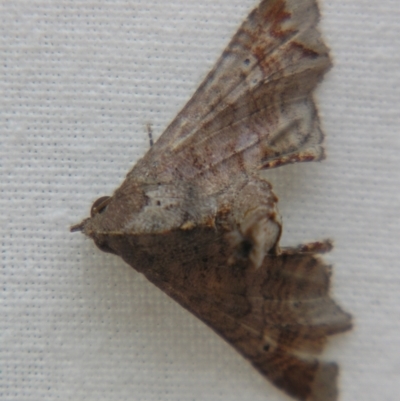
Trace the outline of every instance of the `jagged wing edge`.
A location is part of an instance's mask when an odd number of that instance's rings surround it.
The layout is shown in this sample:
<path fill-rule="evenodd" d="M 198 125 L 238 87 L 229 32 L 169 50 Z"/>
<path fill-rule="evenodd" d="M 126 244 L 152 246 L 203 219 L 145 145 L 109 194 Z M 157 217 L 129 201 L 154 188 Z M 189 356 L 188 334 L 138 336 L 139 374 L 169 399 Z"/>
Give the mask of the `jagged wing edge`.
<path fill-rule="evenodd" d="M 258 371 L 279 388 L 296 399 L 303 401 L 336 401 L 338 396 L 337 381 L 339 369 L 336 363 L 320 361 L 315 355 L 320 353 L 323 349 L 315 349 L 316 353 L 298 352 L 292 348 L 287 348 L 276 342 L 276 338 L 269 337 L 267 332 L 254 332 L 251 328 L 251 323 L 246 321 L 238 321 L 221 311 L 216 316 L 216 322 L 209 321 L 182 302 L 181 305 L 193 313 L 245 357 Z M 336 309 L 337 316 L 332 318 L 332 327 L 325 330 L 324 339 L 330 335 L 346 331 L 351 328 L 351 316 L 336 305 L 330 296 L 330 269 L 321 258 L 315 256 L 313 252 L 306 249 L 292 248 L 285 251 L 289 255 L 295 256 L 295 254 L 310 253 L 316 262 L 314 273 L 320 277 L 314 277 L 324 288 L 324 297 L 330 300 Z M 222 322 L 222 326 L 228 324 L 229 330 L 219 328 L 217 322 Z M 307 268 L 304 264 L 303 275 L 307 273 Z M 171 289 L 171 296 L 178 289 Z M 292 336 L 288 332 L 288 339 Z M 179 296 L 174 298 L 179 301 Z M 208 302 L 207 297 L 203 301 Z M 328 322 L 323 323 L 329 326 Z M 319 345 L 324 346 L 324 342 Z"/>
<path fill-rule="evenodd" d="M 180 145 L 192 135 L 195 135 L 201 126 L 212 120 L 219 113 L 228 107 L 232 100 L 226 98 L 234 89 L 239 97 L 250 91 L 246 84 L 245 75 L 252 66 L 246 69 L 242 62 L 252 57 L 250 50 L 244 52 L 240 52 L 237 45 L 250 31 L 258 34 L 253 37 L 252 49 L 257 48 L 257 41 L 266 41 L 265 37 L 261 37 L 260 29 L 264 34 L 268 33 L 270 39 L 268 57 L 272 56 L 284 44 L 297 38 L 298 42 L 305 50 L 310 49 L 324 58 L 324 72 L 330 68 L 330 61 L 327 48 L 322 41 L 319 32 L 316 28 L 319 18 L 319 10 L 315 0 L 305 0 L 299 3 L 294 0 L 263 0 L 257 8 L 253 10 L 234 36 L 216 64 L 199 87 L 193 96 L 164 132 L 154 146 L 151 153 L 165 150 Z M 231 80 L 227 79 L 227 75 L 235 77 Z M 304 32 L 309 32 L 303 38 Z"/>

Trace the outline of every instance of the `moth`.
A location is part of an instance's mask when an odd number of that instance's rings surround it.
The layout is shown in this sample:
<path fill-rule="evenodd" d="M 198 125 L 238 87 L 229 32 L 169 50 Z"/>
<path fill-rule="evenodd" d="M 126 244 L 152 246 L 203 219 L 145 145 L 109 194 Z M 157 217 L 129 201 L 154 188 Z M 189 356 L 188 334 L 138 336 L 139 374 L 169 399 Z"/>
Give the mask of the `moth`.
<path fill-rule="evenodd" d="M 278 200 L 269 184 L 260 174 L 263 170 L 299 162 L 318 161 L 324 159 L 323 136 L 312 92 L 331 65 L 329 53 L 316 26 L 320 17 L 316 0 L 263 0 L 248 16 L 198 90 L 143 158 L 139 160 L 113 195 L 100 198 L 93 204 L 90 217 L 70 229 L 91 237 L 100 250 L 118 255 L 163 291 L 209 326 L 253 364 L 266 378 L 295 399 L 305 401 L 333 401 L 337 399 L 337 365 L 317 359 L 329 335 L 346 331 L 351 328 L 351 316 L 340 308 L 329 296 L 330 269 L 317 254 L 331 250 L 329 241 L 283 249 L 279 247 L 282 225 L 277 207 Z"/>

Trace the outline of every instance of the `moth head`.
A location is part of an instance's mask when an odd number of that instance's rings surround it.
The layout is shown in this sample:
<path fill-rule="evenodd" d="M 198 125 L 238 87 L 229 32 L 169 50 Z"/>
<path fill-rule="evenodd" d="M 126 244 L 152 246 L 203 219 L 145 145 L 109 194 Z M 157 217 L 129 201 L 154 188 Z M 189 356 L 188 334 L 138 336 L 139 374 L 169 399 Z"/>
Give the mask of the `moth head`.
<path fill-rule="evenodd" d="M 75 225 L 70 228 L 71 232 L 80 231 L 86 232 L 85 231 L 86 226 L 89 221 L 97 216 L 96 215 L 106 212 L 107 207 L 111 200 L 111 196 L 104 196 L 97 199 L 92 205 L 90 212 L 91 217 L 84 220 L 79 224 Z M 111 253 L 115 253 L 107 244 L 101 236 L 98 237 L 94 235 L 90 235 L 93 239 L 97 247 L 101 250 L 105 252 Z"/>
<path fill-rule="evenodd" d="M 97 199 L 92 205 L 90 209 L 90 217 L 86 218 L 82 222 L 71 227 L 72 232 L 80 231 L 94 241 L 97 247 L 106 252 L 115 253 L 114 246 L 117 241 L 116 238 L 130 229 L 131 222 L 147 203 L 147 198 L 141 185 L 134 182 L 129 182 L 123 185 L 110 196 L 103 196 Z"/>
<path fill-rule="evenodd" d="M 88 221 L 93 218 L 98 214 L 99 214 L 103 213 L 106 209 L 111 199 L 112 198 L 108 196 L 104 196 L 99 198 L 94 202 L 93 203 L 90 212 L 90 218 L 88 218 L 84 219 L 81 223 L 71 226 L 70 230 L 71 232 L 84 231 L 86 225 Z"/>

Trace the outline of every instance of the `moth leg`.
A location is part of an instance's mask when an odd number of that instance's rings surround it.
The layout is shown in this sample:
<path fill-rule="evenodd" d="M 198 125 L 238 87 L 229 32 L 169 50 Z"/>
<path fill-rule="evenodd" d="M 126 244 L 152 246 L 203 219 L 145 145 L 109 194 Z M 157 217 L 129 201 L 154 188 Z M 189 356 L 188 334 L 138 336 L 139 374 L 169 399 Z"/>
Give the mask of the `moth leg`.
<path fill-rule="evenodd" d="M 328 240 L 319 241 L 306 244 L 302 244 L 296 247 L 284 248 L 281 249 L 282 254 L 289 255 L 310 253 L 308 254 L 323 254 L 329 252 L 333 249 L 333 244 L 331 240 L 327 239 Z"/>
<path fill-rule="evenodd" d="M 266 254 L 270 253 L 275 254 L 279 252 L 278 244 L 282 228 L 279 214 L 276 205 L 278 198 L 273 194 L 270 183 L 256 177 L 251 177 L 246 183 L 239 188 L 235 187 L 233 199 L 231 202 L 229 215 L 234 221 L 233 227 L 229 226 L 228 238 L 236 251 L 229 261 L 232 265 L 238 257 L 248 258 L 252 263 L 255 268 L 260 267 Z"/>
<path fill-rule="evenodd" d="M 318 145 L 317 146 L 311 147 L 288 154 L 282 155 L 282 156 L 264 161 L 260 168 L 263 169 L 269 169 L 279 167 L 284 165 L 296 163 L 301 162 L 320 161 L 324 159 L 325 155 L 323 148 Z"/>

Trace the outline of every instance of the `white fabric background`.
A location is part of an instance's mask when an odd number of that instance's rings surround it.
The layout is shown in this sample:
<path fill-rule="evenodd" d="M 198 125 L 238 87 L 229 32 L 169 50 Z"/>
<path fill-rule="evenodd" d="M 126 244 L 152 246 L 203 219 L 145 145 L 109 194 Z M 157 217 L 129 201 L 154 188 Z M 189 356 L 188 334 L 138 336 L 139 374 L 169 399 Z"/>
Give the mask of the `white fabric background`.
<path fill-rule="evenodd" d="M 247 13 L 256 4 L 256 0 L 44 0 L 4 1 L 0 2 L 0 152 L 1 220 L 0 399 L 5 400 L 176 400 L 270 400 L 288 400 L 208 328 L 169 299 L 118 258 L 98 251 L 90 240 L 68 231 L 70 225 L 87 216 L 92 201 L 115 190 L 135 161 L 150 147 L 145 125 L 151 122 L 156 138 L 193 93 Z M 340 388 L 342 401 L 397 401 L 400 388 L 400 255 L 399 236 L 400 174 L 399 163 L 400 141 L 400 6 L 398 0 L 321 0 L 323 17 L 320 25 L 336 63 L 316 93 L 325 131 L 328 159 L 322 163 L 295 165 L 270 172 L 279 199 L 284 225 L 283 245 L 327 238 L 334 238 L 336 249 L 326 258 L 334 265 L 333 292 L 339 303 L 354 314 L 355 330 L 332 340 L 324 356 L 341 364 Z"/>

